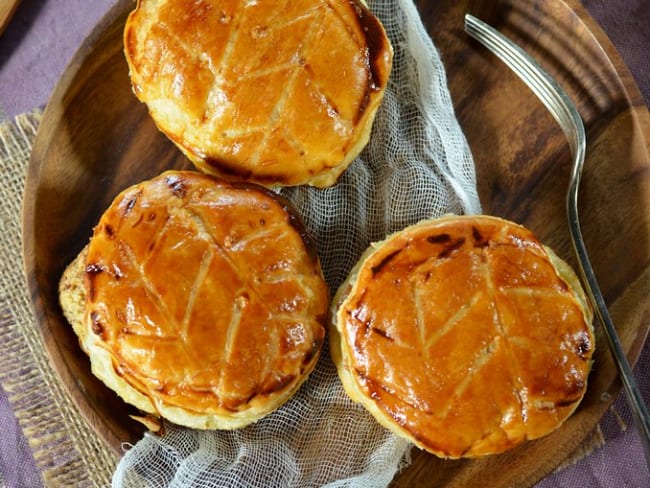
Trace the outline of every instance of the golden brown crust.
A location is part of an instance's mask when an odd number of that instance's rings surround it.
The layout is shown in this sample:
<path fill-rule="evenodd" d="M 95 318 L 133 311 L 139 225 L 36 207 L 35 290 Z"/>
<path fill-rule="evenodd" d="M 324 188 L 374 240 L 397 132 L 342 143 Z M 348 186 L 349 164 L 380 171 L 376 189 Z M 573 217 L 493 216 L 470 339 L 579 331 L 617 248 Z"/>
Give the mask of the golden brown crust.
<path fill-rule="evenodd" d="M 447 458 L 472 457 L 501 452 L 528 439 L 534 439 L 553 431 L 574 411 L 585 392 L 595 341 L 591 324 L 592 314 L 573 271 L 523 227 L 497 218 L 484 216 L 448 217 L 422 222 L 392 236 L 368 250 L 335 297 L 330 330 L 331 352 L 346 390 L 353 399 L 363 404 L 383 425 L 432 453 Z"/>
<path fill-rule="evenodd" d="M 80 339 L 91 360 L 94 373 L 127 401 L 145 411 L 189 427 L 221 429 L 243 427 L 282 405 L 296 390 L 315 366 L 324 339 L 328 294 L 314 247 L 289 203 L 264 188 L 246 184 L 229 184 L 196 172 L 171 171 L 123 191 L 101 217 L 90 242 L 84 264 L 85 306 Z M 73 324 L 78 311 L 65 314 Z M 61 288 L 75 290 L 78 286 Z"/>
<path fill-rule="evenodd" d="M 84 281 L 85 277 L 85 264 L 88 246 L 86 245 L 70 264 L 66 268 L 59 282 L 59 298 L 64 316 L 73 328 L 74 332 L 80 338 L 80 342 L 83 346 L 83 341 L 82 337 L 85 333 L 83 322 L 83 317 L 85 312 L 86 294 L 86 290 Z"/>
<path fill-rule="evenodd" d="M 382 26 L 363 3 L 357 0 L 334 1 L 312 0 L 281 2 L 159 0 L 139 0 L 136 8 L 127 19 L 124 34 L 125 53 L 135 94 L 146 103 L 155 122 L 202 171 L 230 179 L 244 179 L 269 186 L 308 184 L 321 187 L 332 185 L 367 143 L 375 113 L 382 99 L 392 64 L 392 49 Z"/>

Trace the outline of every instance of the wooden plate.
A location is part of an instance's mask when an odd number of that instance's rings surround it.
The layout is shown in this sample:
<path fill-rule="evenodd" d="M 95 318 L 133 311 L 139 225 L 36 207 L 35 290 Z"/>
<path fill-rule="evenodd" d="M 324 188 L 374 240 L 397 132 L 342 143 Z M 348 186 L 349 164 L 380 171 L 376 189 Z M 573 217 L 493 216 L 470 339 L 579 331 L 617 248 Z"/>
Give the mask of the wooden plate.
<path fill-rule="evenodd" d="M 555 76 L 575 100 L 587 127 L 588 150 L 580 196 L 583 231 L 594 267 L 630 360 L 635 363 L 645 340 L 650 304 L 647 299 L 650 253 L 650 161 L 647 138 L 650 131 L 649 113 L 633 80 L 609 40 L 576 0 L 484 1 L 420 1 L 420 13 L 443 58 L 456 111 L 476 161 L 480 196 L 486 212 L 523 223 L 574 265 L 565 218 L 564 197 L 569 176 L 570 154 L 563 135 L 544 107 L 506 67 L 463 33 L 463 15 L 467 10 L 495 26 L 524 46 Z M 142 434 L 141 427 L 126 417 L 133 412 L 91 375 L 88 362 L 59 308 L 56 288 L 62 270 L 85 244 L 101 212 L 121 189 L 173 167 L 191 167 L 185 159 L 155 128 L 142 105 L 132 96 L 122 49 L 122 27 L 133 1 L 120 0 L 89 36 L 62 77 L 43 116 L 29 168 L 24 205 L 24 253 L 26 273 L 39 323 L 51 361 L 80 411 L 104 441 L 119 453 L 122 441 L 135 442 Z M 565 458 L 595 426 L 620 386 L 602 334 L 599 338 L 588 392 L 578 411 L 557 432 L 502 455 L 478 460 L 442 461 L 422 452 L 413 452 L 413 464 L 396 478 L 394 486 L 523 486 L 535 484 Z"/>
<path fill-rule="evenodd" d="M 2 34 L 14 15 L 15 11 L 20 3 L 20 0 L 0 0 L 0 35 Z"/>

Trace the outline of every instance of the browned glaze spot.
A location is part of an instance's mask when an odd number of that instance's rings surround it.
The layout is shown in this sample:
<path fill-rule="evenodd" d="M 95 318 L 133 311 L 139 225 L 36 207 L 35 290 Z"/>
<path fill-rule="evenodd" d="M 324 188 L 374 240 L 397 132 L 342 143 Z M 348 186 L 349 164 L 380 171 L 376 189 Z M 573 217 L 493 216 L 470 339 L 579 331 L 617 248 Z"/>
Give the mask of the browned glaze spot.
<path fill-rule="evenodd" d="M 324 330 L 321 335 L 315 338 L 312 344 L 311 350 L 306 354 L 303 360 L 303 366 L 308 365 L 319 353 L 322 347 L 324 340 Z"/>
<path fill-rule="evenodd" d="M 592 345 L 590 337 L 587 333 L 584 332 L 580 334 L 580 338 L 576 344 L 576 351 L 579 356 L 584 359 L 589 358 L 592 351 Z"/>
<path fill-rule="evenodd" d="M 386 256 L 376 265 L 372 267 L 372 271 L 373 275 L 380 273 L 397 255 L 401 252 L 401 248 L 391 253 Z"/>
<path fill-rule="evenodd" d="M 394 341 L 394 338 L 389 335 L 386 331 L 376 327 L 371 327 L 370 330 L 374 333 L 388 340 L 393 341 Z"/>
<path fill-rule="evenodd" d="M 129 199 L 124 207 L 123 216 L 126 217 L 131 211 L 137 202 L 139 196 L 140 196 L 138 192 L 136 195 Z"/>
<path fill-rule="evenodd" d="M 472 226 L 472 236 L 474 243 L 474 247 L 481 248 L 489 246 L 490 241 L 488 237 L 484 236 L 481 232 L 476 226 Z"/>
<path fill-rule="evenodd" d="M 91 311 L 90 315 L 92 327 L 92 331 L 97 335 L 104 339 L 104 334 L 105 330 L 103 325 L 100 320 L 100 314 L 95 311 Z"/>
<path fill-rule="evenodd" d="M 283 389 L 288 385 L 294 381 L 296 377 L 295 375 L 285 375 L 274 379 L 264 384 L 262 388 L 258 394 L 264 395 L 268 395 L 274 393 Z"/>
<path fill-rule="evenodd" d="M 386 53 L 386 38 L 380 21 L 370 12 L 368 8 L 353 0 L 349 0 L 350 4 L 356 11 L 360 29 L 365 36 L 366 43 L 368 47 L 367 53 L 367 60 L 370 73 L 369 88 L 374 91 L 380 86 L 385 85 L 387 81 L 388 73 L 386 69 L 384 57 Z"/>
<path fill-rule="evenodd" d="M 452 253 L 457 250 L 461 248 L 465 242 L 465 237 L 460 237 L 449 244 L 438 254 L 438 258 L 441 259 L 448 257 Z"/>
<path fill-rule="evenodd" d="M 85 269 L 87 273 L 92 275 L 100 273 L 104 271 L 103 267 L 100 265 L 96 263 L 91 263 L 87 265 Z"/>
<path fill-rule="evenodd" d="M 166 183 L 174 195 L 179 198 L 184 198 L 187 193 L 187 182 L 181 177 L 175 175 L 166 177 Z"/>
<path fill-rule="evenodd" d="M 441 233 L 443 234 L 438 234 L 427 236 L 426 240 L 431 243 L 433 244 L 446 243 L 450 241 L 451 239 L 450 235 L 446 233 Z"/>
<path fill-rule="evenodd" d="M 95 263 L 89 263 L 85 268 L 85 280 L 88 300 L 93 301 L 95 298 L 95 276 L 100 273 L 104 272 L 104 268 L 100 265 Z"/>

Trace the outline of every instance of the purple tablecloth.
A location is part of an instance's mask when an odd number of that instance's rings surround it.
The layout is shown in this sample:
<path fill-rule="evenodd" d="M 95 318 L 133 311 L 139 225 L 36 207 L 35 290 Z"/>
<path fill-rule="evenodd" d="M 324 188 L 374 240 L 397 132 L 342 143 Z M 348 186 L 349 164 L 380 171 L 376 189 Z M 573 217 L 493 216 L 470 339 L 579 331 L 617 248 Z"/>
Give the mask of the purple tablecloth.
<path fill-rule="evenodd" d="M 111 0 L 24 0 L 17 10 L 11 23 L 0 39 L 0 118 L 12 118 L 17 115 L 45 105 L 49 95 L 76 49 L 96 22 L 112 5 Z M 616 414 L 608 413 L 601 424 L 606 444 L 578 463 L 550 476 L 540 483 L 538 487 L 650 487 L 650 479 L 637 433 L 634 428 L 622 393 L 615 403 Z M 618 49 L 635 78 L 646 101 L 650 101 L 650 2 L 643 0 L 609 1 L 585 0 L 584 4 L 595 19 L 599 22 Z M 41 481 L 25 437 L 9 405 L 4 391 L 0 387 L 0 486 L 4 483 L 9 487 L 38 487 Z M 650 346 L 646 346 L 636 368 L 636 373 L 646 402 L 650 402 Z M 628 429 L 622 430 L 620 425 L 627 425 Z"/>

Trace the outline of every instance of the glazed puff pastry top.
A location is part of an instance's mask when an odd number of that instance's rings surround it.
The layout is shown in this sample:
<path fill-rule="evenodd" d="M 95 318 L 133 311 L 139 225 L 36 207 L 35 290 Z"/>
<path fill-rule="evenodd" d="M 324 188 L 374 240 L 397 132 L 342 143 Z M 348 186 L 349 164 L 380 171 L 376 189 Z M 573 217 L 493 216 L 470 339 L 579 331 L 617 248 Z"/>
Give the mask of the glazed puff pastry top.
<path fill-rule="evenodd" d="M 592 313 L 573 270 L 522 226 L 490 216 L 444 217 L 411 226 L 370 247 L 334 298 L 330 339 L 332 354 L 347 393 L 365 406 L 380 423 L 429 452 L 444 458 L 473 457 L 502 452 L 527 440 L 538 438 L 557 428 L 574 411 L 585 392 L 595 341 L 591 324 Z"/>
<path fill-rule="evenodd" d="M 133 406 L 181 425 L 207 429 L 227 429 L 243 427 L 273 411 L 290 398 L 314 368 L 324 341 L 328 294 L 315 249 L 290 203 L 258 185 L 225 183 L 205 174 L 187 171 L 171 171 L 123 191 L 101 217 L 86 251 L 80 255 L 80 264 L 70 266 L 61 283 L 61 304 L 90 359 L 93 373 Z M 75 275 L 84 279 L 85 300 L 80 307 L 74 308 Z"/>
<path fill-rule="evenodd" d="M 230 179 L 247 180 L 270 186 L 307 184 L 322 187 L 331 186 L 367 143 L 376 111 L 382 99 L 392 64 L 392 49 L 381 24 L 360 0 L 250 1 L 246 0 L 140 0 L 125 24 L 124 46 L 134 92 L 147 106 L 156 124 L 202 171 Z"/>

